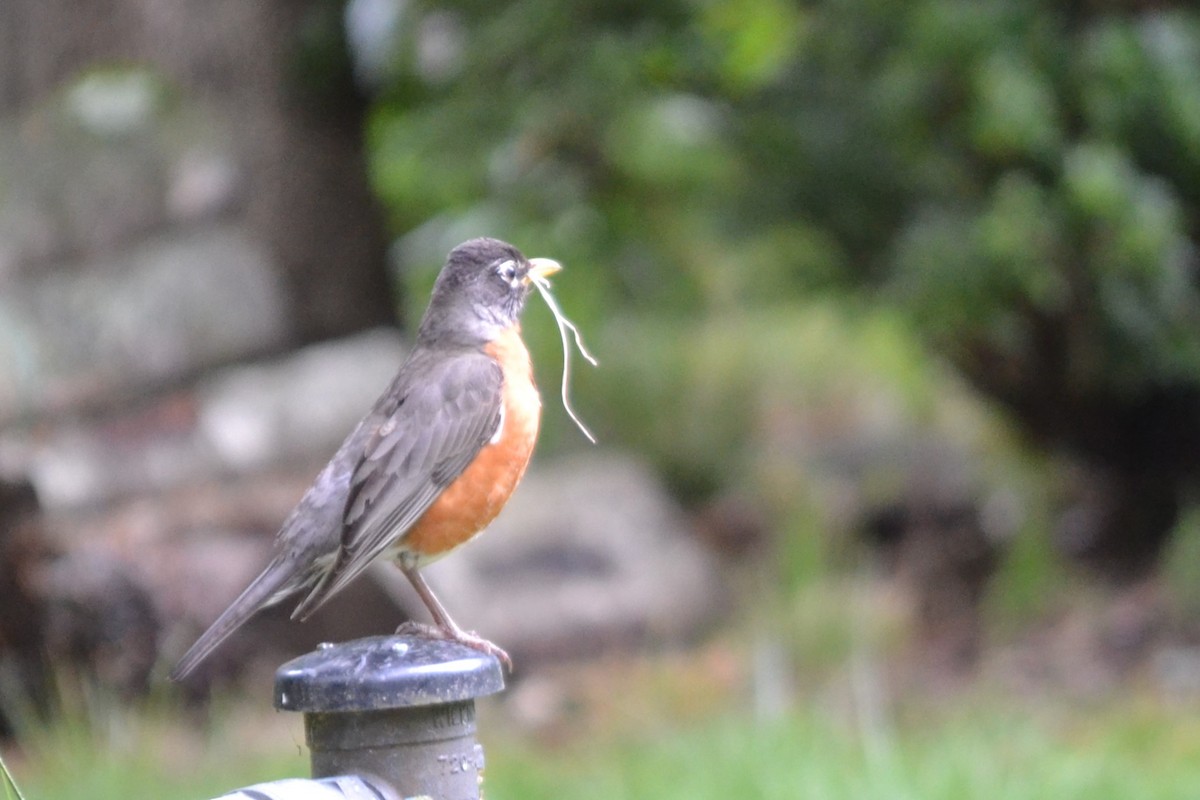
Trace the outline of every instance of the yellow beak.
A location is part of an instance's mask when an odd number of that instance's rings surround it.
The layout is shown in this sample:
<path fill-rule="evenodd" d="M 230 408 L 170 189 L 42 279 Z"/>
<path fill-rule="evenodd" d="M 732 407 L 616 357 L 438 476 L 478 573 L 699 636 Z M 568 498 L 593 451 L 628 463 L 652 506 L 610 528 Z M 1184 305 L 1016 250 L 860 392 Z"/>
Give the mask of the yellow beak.
<path fill-rule="evenodd" d="M 562 270 L 561 264 L 555 260 L 544 258 L 533 258 L 528 260 L 530 267 L 526 276 L 526 281 L 531 281 L 537 279 L 543 279 Z"/>

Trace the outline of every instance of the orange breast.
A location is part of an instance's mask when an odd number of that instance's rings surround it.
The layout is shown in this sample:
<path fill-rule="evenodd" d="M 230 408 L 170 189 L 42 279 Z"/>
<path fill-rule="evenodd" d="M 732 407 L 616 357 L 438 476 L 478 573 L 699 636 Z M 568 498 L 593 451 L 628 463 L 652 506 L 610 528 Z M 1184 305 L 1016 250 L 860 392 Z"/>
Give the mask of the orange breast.
<path fill-rule="evenodd" d="M 514 325 L 499 338 L 485 346 L 485 351 L 502 365 L 505 378 L 503 389 L 504 416 L 499 438 L 485 445 L 471 465 L 443 491 L 421 518 L 412 526 L 399 543 L 402 558 L 415 556 L 416 566 L 431 562 L 474 537 L 496 517 L 515 489 L 525 471 L 534 448 L 539 429 L 541 405 L 539 395 L 533 380 L 529 354 L 520 338 L 519 327 Z"/>

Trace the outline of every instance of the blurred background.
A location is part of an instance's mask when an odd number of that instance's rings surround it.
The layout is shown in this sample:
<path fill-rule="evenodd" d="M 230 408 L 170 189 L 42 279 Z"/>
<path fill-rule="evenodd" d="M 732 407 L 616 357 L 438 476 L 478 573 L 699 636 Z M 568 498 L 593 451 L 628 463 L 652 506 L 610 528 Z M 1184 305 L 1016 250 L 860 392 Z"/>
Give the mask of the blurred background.
<path fill-rule="evenodd" d="M 555 294 L 601 362 L 571 364 L 571 400 L 601 441 L 590 447 L 557 398 L 564 359 L 552 316 L 535 296 L 524 319 L 546 405 L 544 432 L 530 476 L 494 529 L 429 572 L 458 621 L 509 649 L 518 665 L 507 693 L 480 710 L 491 797 L 1195 798 L 1200 778 L 1200 314 L 1200 15 L 1190 4 L 1141 0 L 825 0 L 492 1 L 334 0 L 10 0 L 0 5 L 0 744 L 28 797 L 207 797 L 241 784 L 307 772 L 298 722 L 271 711 L 272 669 L 321 641 L 388 632 L 415 607 L 390 568 L 371 573 L 308 625 L 288 623 L 289 606 L 255 620 L 182 687 L 167 684 L 166 669 L 262 565 L 278 523 L 396 369 L 446 251 L 464 239 L 489 234 L 565 264 Z"/>

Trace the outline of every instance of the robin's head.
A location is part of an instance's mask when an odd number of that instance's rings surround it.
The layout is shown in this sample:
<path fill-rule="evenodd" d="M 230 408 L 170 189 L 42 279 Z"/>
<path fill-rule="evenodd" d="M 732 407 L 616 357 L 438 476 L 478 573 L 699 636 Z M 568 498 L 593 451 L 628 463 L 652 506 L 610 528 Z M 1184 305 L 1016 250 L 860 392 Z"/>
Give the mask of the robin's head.
<path fill-rule="evenodd" d="M 495 239 L 479 238 L 464 242 L 451 251 L 435 282 L 431 299 L 418 331 L 418 338 L 424 341 L 467 344 L 478 344 L 493 340 L 504 330 L 515 323 L 523 309 L 535 278 L 552 274 L 562 268 L 558 263 L 549 259 L 527 259 L 514 246 Z"/>

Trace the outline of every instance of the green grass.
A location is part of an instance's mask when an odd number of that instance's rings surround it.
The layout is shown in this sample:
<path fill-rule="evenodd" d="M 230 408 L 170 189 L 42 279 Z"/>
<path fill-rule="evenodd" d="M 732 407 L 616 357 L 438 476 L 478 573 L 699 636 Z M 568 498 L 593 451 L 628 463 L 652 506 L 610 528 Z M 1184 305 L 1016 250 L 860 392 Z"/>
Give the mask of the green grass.
<path fill-rule="evenodd" d="M 789 711 L 766 721 L 737 710 L 750 680 L 744 664 L 728 670 L 727 651 L 717 651 L 592 670 L 590 698 L 574 709 L 574 724 L 549 737 L 513 726 L 502 706 L 485 705 L 482 710 L 489 800 L 684 800 L 738 798 L 793 800 L 1193 800 L 1200 785 L 1200 717 L 1194 704 L 1165 702 L 1146 692 L 1071 704 L 1043 690 L 1031 698 L 975 687 L 947 695 L 915 695 L 887 700 L 871 688 L 872 673 L 847 668 L 803 680 L 808 687 Z M 7 757 L 27 800 L 87 797 L 96 800 L 209 798 L 241 785 L 308 773 L 297 717 L 226 705 L 209 728 L 163 710 L 111 707 L 89 718 L 63 721 L 37 731 Z M 18 800 L 10 788 L 0 798 Z"/>
<path fill-rule="evenodd" d="M 50 725 L 34 723 L 23 732 L 20 748 L 14 748 L 8 761 L 25 800 L 55 800 L 83 796 L 95 800 L 168 798 L 175 800 L 211 798 L 237 787 L 273 779 L 307 774 L 308 759 L 298 718 L 274 714 L 265 708 L 252 713 L 232 707 L 225 707 L 212 727 L 158 705 L 134 707 L 114 705 L 90 709 L 86 715 L 72 712 Z"/>
<path fill-rule="evenodd" d="M 1200 787 L 1200 722 L 1167 713 L 1128 716 L 1128 708 L 1091 712 L 1064 724 L 997 705 L 932 722 L 866 728 L 834 724 L 822 711 L 811 709 L 766 724 L 735 716 L 723 716 L 693 728 L 661 731 L 597 748 L 593 745 L 557 754 L 526 748 L 494 747 L 489 751 L 488 796 L 494 800 L 579 800 L 741 798 L 792 800 L 1040 800 L 1128 800 L 1132 798 L 1192 800 Z"/>

